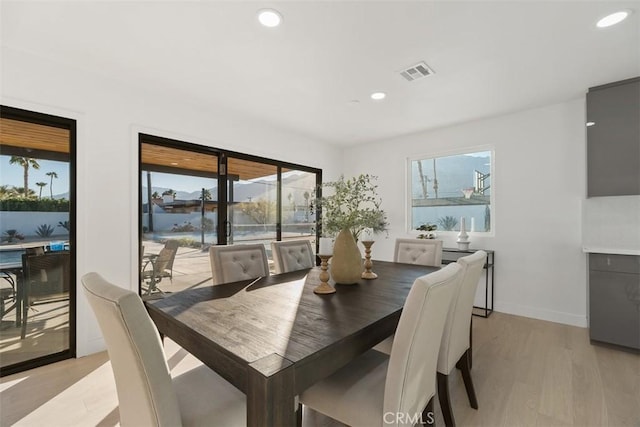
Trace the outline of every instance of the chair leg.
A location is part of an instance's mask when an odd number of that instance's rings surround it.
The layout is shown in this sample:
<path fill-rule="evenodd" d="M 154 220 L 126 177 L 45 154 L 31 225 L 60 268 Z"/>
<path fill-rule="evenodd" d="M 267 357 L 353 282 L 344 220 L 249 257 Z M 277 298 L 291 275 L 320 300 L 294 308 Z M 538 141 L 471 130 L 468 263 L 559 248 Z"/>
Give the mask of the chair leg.
<path fill-rule="evenodd" d="M 472 360 L 473 336 L 473 316 L 472 314 L 470 321 L 470 329 L 469 336 L 470 334 L 469 341 L 470 345 L 469 348 L 468 353 L 469 351 L 469 358 L 468 356 L 469 362 L 469 368 L 471 371 L 472 367 Z"/>
<path fill-rule="evenodd" d="M 301 403 L 300 403 L 298 403 L 298 407 L 296 413 L 296 427 L 302 427 L 303 406 Z"/>
<path fill-rule="evenodd" d="M 469 368 L 471 371 L 472 367 L 472 359 L 473 337 L 473 315 L 471 315 L 469 333 L 469 353 L 468 357 L 469 363 Z M 458 369 L 462 369 L 459 360 L 456 364 L 456 368 Z"/>
<path fill-rule="evenodd" d="M 434 401 L 434 397 L 432 397 L 427 404 L 427 405 L 422 414 L 421 425 L 428 425 L 434 427 L 435 427 Z"/>
<path fill-rule="evenodd" d="M 446 427 L 455 427 L 455 422 L 451 405 L 449 390 L 448 385 L 448 375 L 443 374 L 439 372 L 437 374 L 437 380 L 438 396 Z"/>
<path fill-rule="evenodd" d="M 471 349 L 467 349 L 460 359 L 455 365 L 461 370 L 462 377 L 468 397 L 470 405 L 473 409 L 478 409 L 478 405 L 476 396 L 470 372 L 470 357 Z"/>
<path fill-rule="evenodd" d="M 27 322 L 29 307 L 27 306 L 23 308 L 23 316 L 21 324 L 21 339 L 25 339 L 26 336 Z"/>

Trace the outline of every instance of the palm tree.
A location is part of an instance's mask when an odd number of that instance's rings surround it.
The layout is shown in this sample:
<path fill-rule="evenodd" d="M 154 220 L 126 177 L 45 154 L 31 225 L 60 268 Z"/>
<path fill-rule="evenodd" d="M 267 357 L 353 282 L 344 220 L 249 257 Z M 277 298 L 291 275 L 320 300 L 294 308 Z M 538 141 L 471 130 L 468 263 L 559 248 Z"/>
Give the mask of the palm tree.
<path fill-rule="evenodd" d="M 47 186 L 48 184 L 44 182 L 37 182 L 36 185 L 40 187 L 39 195 L 39 199 L 43 198 L 42 197 L 42 193 L 43 187 Z"/>
<path fill-rule="evenodd" d="M 14 191 L 12 190 L 14 189 L 10 189 L 8 185 L 1 185 L 0 188 L 0 199 L 5 198 L 12 195 Z"/>
<path fill-rule="evenodd" d="M 309 206 L 310 195 L 309 191 L 305 191 L 303 194 L 303 196 L 305 200 L 306 208 L 305 217 L 306 222 L 309 222 L 309 214 L 310 204 Z"/>
<path fill-rule="evenodd" d="M 428 197 L 428 192 L 426 184 L 427 180 L 428 182 L 428 177 L 425 177 L 424 173 L 423 172 L 422 160 L 418 160 L 417 162 L 418 170 L 419 177 L 422 189 L 422 193 L 423 199 L 427 199 Z"/>
<path fill-rule="evenodd" d="M 29 190 L 28 185 L 28 181 L 29 167 L 38 170 L 40 166 L 36 159 L 26 157 L 16 156 L 11 156 L 9 163 L 12 164 L 17 164 L 23 167 L 24 171 L 24 193 L 25 197 L 28 197 Z"/>
<path fill-rule="evenodd" d="M 52 183 L 54 178 L 56 178 L 57 180 L 58 177 L 57 173 L 53 171 L 49 172 L 47 172 L 46 175 L 50 177 L 50 196 L 52 200 L 53 198 Z"/>
<path fill-rule="evenodd" d="M 458 220 L 455 217 L 451 216 L 446 216 L 438 219 L 438 222 L 444 231 L 451 231 L 455 229 L 455 228 L 458 224 Z"/>
<path fill-rule="evenodd" d="M 204 191 L 204 199 L 205 201 L 212 200 L 212 198 L 211 191 L 208 189 L 203 189 Z M 199 198 L 201 201 L 202 199 L 202 193 Z"/>
<path fill-rule="evenodd" d="M 13 194 L 17 197 L 23 197 L 28 198 L 35 197 L 35 191 L 31 189 L 28 189 L 25 195 L 25 191 L 23 187 L 15 187 L 11 190 L 13 190 Z"/>

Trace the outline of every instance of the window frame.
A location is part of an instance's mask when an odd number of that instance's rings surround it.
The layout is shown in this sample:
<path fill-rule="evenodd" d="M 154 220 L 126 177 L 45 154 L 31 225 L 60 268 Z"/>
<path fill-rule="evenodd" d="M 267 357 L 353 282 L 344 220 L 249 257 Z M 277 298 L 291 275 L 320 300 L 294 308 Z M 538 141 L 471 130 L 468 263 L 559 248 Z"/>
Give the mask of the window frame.
<path fill-rule="evenodd" d="M 417 237 L 421 232 L 412 228 L 413 219 L 412 214 L 412 197 L 413 193 L 412 164 L 413 161 L 430 159 L 460 155 L 481 152 L 491 152 L 490 173 L 491 177 L 490 208 L 491 215 L 490 220 L 490 231 L 474 231 L 473 234 L 482 237 L 495 237 L 496 223 L 496 202 L 495 198 L 496 188 L 495 172 L 496 156 L 495 146 L 492 144 L 486 144 L 448 150 L 441 150 L 430 152 L 425 152 L 407 157 L 405 164 L 405 231 L 409 234 Z M 459 231 L 455 230 L 449 231 L 438 229 L 436 231 L 438 236 L 453 237 L 458 235 Z M 469 224 L 466 231 L 469 232 L 470 226 Z"/>
<path fill-rule="evenodd" d="M 68 130 L 69 136 L 68 155 L 46 150 L 33 150 L 29 151 L 23 147 L 0 147 L 0 154 L 5 155 L 33 156 L 38 155 L 50 160 L 69 162 L 69 246 L 70 258 L 69 287 L 69 300 L 68 304 L 69 312 L 69 339 L 67 348 L 57 352 L 35 357 L 6 366 L 0 366 L 0 377 L 14 374 L 68 359 L 74 359 L 77 354 L 77 334 L 78 330 L 77 317 L 77 290 L 75 285 L 77 281 L 77 205 L 77 137 L 78 119 L 20 108 L 2 104 L 0 108 L 0 116 L 4 118 L 39 125 Z M 27 316 L 28 312 L 22 315 Z"/>

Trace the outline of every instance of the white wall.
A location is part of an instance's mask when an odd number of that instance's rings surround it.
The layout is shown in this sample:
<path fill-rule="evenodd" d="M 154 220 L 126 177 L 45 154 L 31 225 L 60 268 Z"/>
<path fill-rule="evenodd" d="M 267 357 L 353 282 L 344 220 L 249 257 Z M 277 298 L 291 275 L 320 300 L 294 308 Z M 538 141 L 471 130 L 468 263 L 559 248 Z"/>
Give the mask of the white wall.
<path fill-rule="evenodd" d="M 68 236 L 68 231 L 58 225 L 60 222 L 69 221 L 69 214 L 66 212 L 41 212 L 19 211 L 0 211 L 0 224 L 2 224 L 2 230 L 13 229 L 17 230 L 24 236 L 30 238 L 37 239 L 37 228 L 43 225 L 47 225 L 53 228 L 53 234 L 45 238 L 39 238 L 44 241 L 57 236 Z"/>
<path fill-rule="evenodd" d="M 297 135 L 280 131 L 257 121 L 208 106 L 190 105 L 166 94 L 161 88 L 155 93 L 142 93 L 135 87 L 73 68 L 3 47 L 0 102 L 4 105 L 76 119 L 78 125 L 77 148 L 77 231 L 77 278 L 90 271 L 99 271 L 113 282 L 137 290 L 138 182 L 137 134 L 141 131 L 180 140 L 273 158 L 323 169 L 326 177 L 333 180 L 342 169 L 340 151 L 335 147 Z M 77 352 L 79 356 L 103 349 L 104 345 L 99 329 L 78 286 L 77 321 Z"/>
<path fill-rule="evenodd" d="M 384 209 L 388 212 L 391 227 L 388 239 L 380 238 L 374 247 L 373 258 L 392 260 L 394 238 L 412 236 L 418 232 L 408 232 L 406 222 L 406 163 L 408 157 L 452 151 L 488 145 L 494 147 L 495 177 L 491 180 L 496 202 L 491 211 L 495 221 L 495 235 L 484 237 L 471 233 L 471 247 L 494 249 L 496 253 L 495 310 L 504 312 L 586 327 L 586 256 L 581 251 L 581 205 L 585 192 L 585 99 L 573 101 L 517 113 L 354 147 L 347 149 L 343 160 L 349 167 L 346 176 L 368 173 L 379 176 L 379 190 Z M 455 233 L 438 233 L 445 241 L 445 247 L 455 247 Z"/>
<path fill-rule="evenodd" d="M 78 278 L 90 271 L 99 271 L 116 283 L 136 290 L 138 237 L 137 176 L 137 133 L 141 132 L 298 163 L 323 169 L 325 179 L 332 180 L 349 164 L 345 174 L 371 173 L 380 176 L 379 189 L 391 223 L 390 239 L 379 241 L 374 248 L 374 258 L 392 259 L 394 238 L 408 235 L 405 229 L 405 166 L 407 157 L 481 145 L 493 145 L 495 149 L 496 176 L 492 183 L 496 193 L 495 214 L 495 236 L 484 238 L 472 235 L 472 246 L 496 249 L 496 310 L 577 325 L 586 326 L 586 257 L 581 251 L 581 203 L 584 193 L 584 101 L 579 100 L 515 114 L 346 149 L 344 154 L 336 147 L 293 134 L 279 131 L 263 123 L 209 106 L 191 105 L 163 93 L 142 93 L 135 87 L 3 47 L 0 102 L 5 105 L 76 119 L 78 124 L 77 163 L 78 216 L 77 269 Z M 81 356 L 104 348 L 100 332 L 82 294 L 78 291 L 77 354 Z M 444 244 L 454 246 L 453 236 Z"/>

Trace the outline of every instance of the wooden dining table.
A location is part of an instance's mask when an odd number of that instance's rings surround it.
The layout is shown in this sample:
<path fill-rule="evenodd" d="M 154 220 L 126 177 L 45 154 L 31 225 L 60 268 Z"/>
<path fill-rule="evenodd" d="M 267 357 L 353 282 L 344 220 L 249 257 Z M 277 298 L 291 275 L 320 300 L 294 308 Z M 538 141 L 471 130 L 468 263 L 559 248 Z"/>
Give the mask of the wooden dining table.
<path fill-rule="evenodd" d="M 287 426 L 296 424 L 297 395 L 313 384 L 331 374 L 393 333 L 398 323 L 404 302 L 415 279 L 438 269 L 434 267 L 375 261 L 372 270 L 379 275 L 377 279 L 360 281 L 351 285 L 335 285 L 337 293 L 325 295 L 314 294 L 313 290 L 319 283 L 319 267 L 234 283 L 190 289 L 144 302 L 160 333 L 170 338 L 247 395 L 247 426 Z"/>

